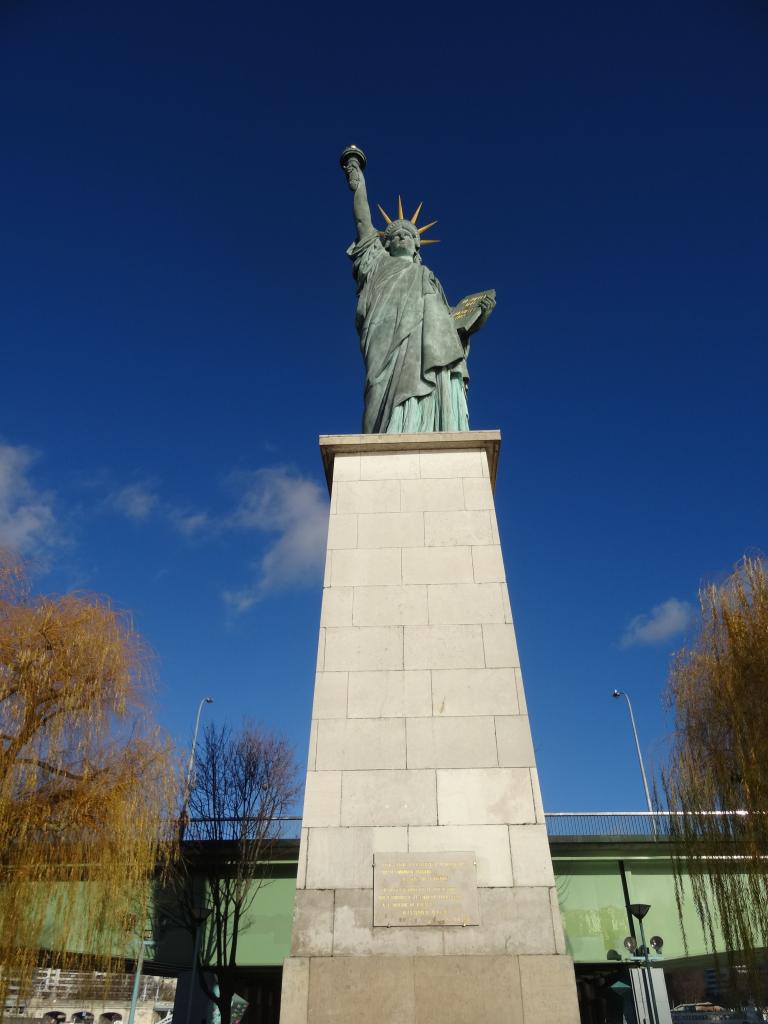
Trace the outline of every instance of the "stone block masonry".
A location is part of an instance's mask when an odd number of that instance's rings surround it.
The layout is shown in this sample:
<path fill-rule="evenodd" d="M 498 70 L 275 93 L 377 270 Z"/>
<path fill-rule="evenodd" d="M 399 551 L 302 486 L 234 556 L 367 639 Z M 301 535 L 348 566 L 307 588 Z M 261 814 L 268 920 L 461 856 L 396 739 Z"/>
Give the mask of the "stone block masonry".
<path fill-rule="evenodd" d="M 454 434 L 341 436 L 321 438 L 321 450 L 332 495 L 291 956 L 284 966 L 281 1024 L 475 1024 L 577 1024 L 578 1012 L 572 965 L 565 951 L 493 498 L 500 437 L 494 431 Z M 411 854 L 402 865 L 448 854 L 473 854 L 479 924 L 374 925 L 374 866 L 376 855 Z M 402 891 L 420 902 L 415 917 L 426 920 L 417 878 Z"/>

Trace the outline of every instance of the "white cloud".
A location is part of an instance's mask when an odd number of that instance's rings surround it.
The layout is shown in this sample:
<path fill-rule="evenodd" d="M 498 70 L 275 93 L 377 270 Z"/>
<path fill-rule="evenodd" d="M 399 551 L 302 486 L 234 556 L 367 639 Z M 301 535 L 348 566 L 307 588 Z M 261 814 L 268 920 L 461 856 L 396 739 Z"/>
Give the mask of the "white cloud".
<path fill-rule="evenodd" d="M 313 584 L 323 568 L 328 514 L 327 499 L 319 484 L 284 467 L 274 467 L 233 474 L 226 482 L 236 496 L 235 510 L 228 514 L 214 514 L 166 502 L 149 482 L 128 485 L 109 494 L 104 506 L 134 521 L 147 524 L 163 521 L 187 538 L 211 538 L 236 531 L 255 532 L 272 536 L 262 557 L 253 567 L 253 579 L 240 588 L 226 591 L 223 599 L 238 612 L 245 611 L 273 591 Z"/>
<path fill-rule="evenodd" d="M 167 514 L 170 522 L 179 532 L 188 537 L 198 534 L 202 531 L 214 525 L 206 512 L 182 512 L 177 509 L 170 509 Z"/>
<path fill-rule="evenodd" d="M 51 492 L 37 490 L 29 478 L 30 469 L 39 454 L 25 446 L 14 446 L 0 442 L 0 546 L 8 547 L 23 555 L 37 556 L 60 539 L 53 508 L 53 497 Z"/>
<path fill-rule="evenodd" d="M 256 566 L 256 580 L 240 590 L 225 592 L 224 598 L 237 612 L 245 611 L 272 591 L 294 586 L 312 585 L 323 568 L 328 517 L 327 500 L 320 486 L 314 481 L 292 473 L 286 468 L 278 467 L 237 474 L 231 481 L 241 492 L 239 504 L 226 525 L 234 528 L 279 534 Z"/>
<path fill-rule="evenodd" d="M 214 531 L 221 526 L 205 512 L 193 511 L 167 503 L 150 483 L 145 481 L 125 486 L 109 494 L 104 504 L 111 510 L 136 522 L 147 523 L 151 521 L 163 520 L 184 536 L 191 537 L 207 529 Z"/>
<path fill-rule="evenodd" d="M 620 641 L 622 647 L 659 644 L 685 630 L 693 619 L 694 610 L 691 604 L 673 597 L 652 608 L 650 613 L 635 616 L 629 623 Z"/>
<path fill-rule="evenodd" d="M 156 508 L 158 504 L 158 497 L 145 482 L 126 486 L 110 495 L 107 500 L 110 506 L 116 511 L 130 519 L 140 522 L 148 519 Z"/>

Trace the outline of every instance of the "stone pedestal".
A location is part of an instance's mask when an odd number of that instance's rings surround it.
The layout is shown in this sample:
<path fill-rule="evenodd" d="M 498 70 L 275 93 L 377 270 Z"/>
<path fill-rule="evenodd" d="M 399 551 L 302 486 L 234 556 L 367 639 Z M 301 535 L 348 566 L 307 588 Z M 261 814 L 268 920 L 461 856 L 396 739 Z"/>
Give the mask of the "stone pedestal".
<path fill-rule="evenodd" d="M 291 955 L 284 965 L 281 1024 L 578 1024 L 578 1012 L 572 963 L 565 950 L 492 494 L 500 439 L 496 431 L 453 434 L 335 436 L 320 438 L 331 494 L 331 509 Z M 420 854 L 432 866 L 441 853 L 473 853 L 477 887 L 451 898 L 473 907 L 479 924 L 374 925 L 374 898 L 382 921 L 403 907 L 373 889 L 375 855 L 392 871 L 398 853 Z M 420 894 L 419 883 L 404 888 L 423 910 L 410 912 L 421 922 L 433 896 Z M 402 858 L 405 873 L 422 858 Z"/>

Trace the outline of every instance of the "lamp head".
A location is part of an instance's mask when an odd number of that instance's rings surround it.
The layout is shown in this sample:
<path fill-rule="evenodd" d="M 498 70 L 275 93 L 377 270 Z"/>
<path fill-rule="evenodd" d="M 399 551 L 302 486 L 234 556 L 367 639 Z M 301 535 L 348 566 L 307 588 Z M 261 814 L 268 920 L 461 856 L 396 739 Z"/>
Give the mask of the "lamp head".
<path fill-rule="evenodd" d="M 653 949 L 658 953 L 663 946 L 663 937 L 655 935 L 650 938 L 650 944 Z"/>
<path fill-rule="evenodd" d="M 626 949 L 632 954 L 636 953 L 637 947 L 637 940 L 632 936 L 627 936 L 624 940 L 623 944 Z"/>
<path fill-rule="evenodd" d="M 207 704 L 212 704 L 215 700 L 211 697 L 205 697 L 203 701 Z"/>
<path fill-rule="evenodd" d="M 614 689 L 612 693 L 612 697 L 614 698 L 618 698 L 622 696 L 622 691 L 618 690 L 619 689 Z"/>
<path fill-rule="evenodd" d="M 633 916 L 642 921 L 650 909 L 650 905 L 637 903 L 629 905 L 629 909 Z"/>

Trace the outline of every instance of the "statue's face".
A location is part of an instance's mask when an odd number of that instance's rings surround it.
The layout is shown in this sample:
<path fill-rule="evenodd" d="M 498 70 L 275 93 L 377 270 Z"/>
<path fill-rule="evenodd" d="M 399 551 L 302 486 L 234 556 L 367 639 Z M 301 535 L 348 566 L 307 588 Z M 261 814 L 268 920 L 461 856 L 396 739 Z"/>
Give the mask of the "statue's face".
<path fill-rule="evenodd" d="M 392 231 L 388 232 L 388 237 L 387 250 L 391 256 L 403 256 L 413 258 L 417 247 L 415 232 L 404 224 L 397 224 Z"/>

